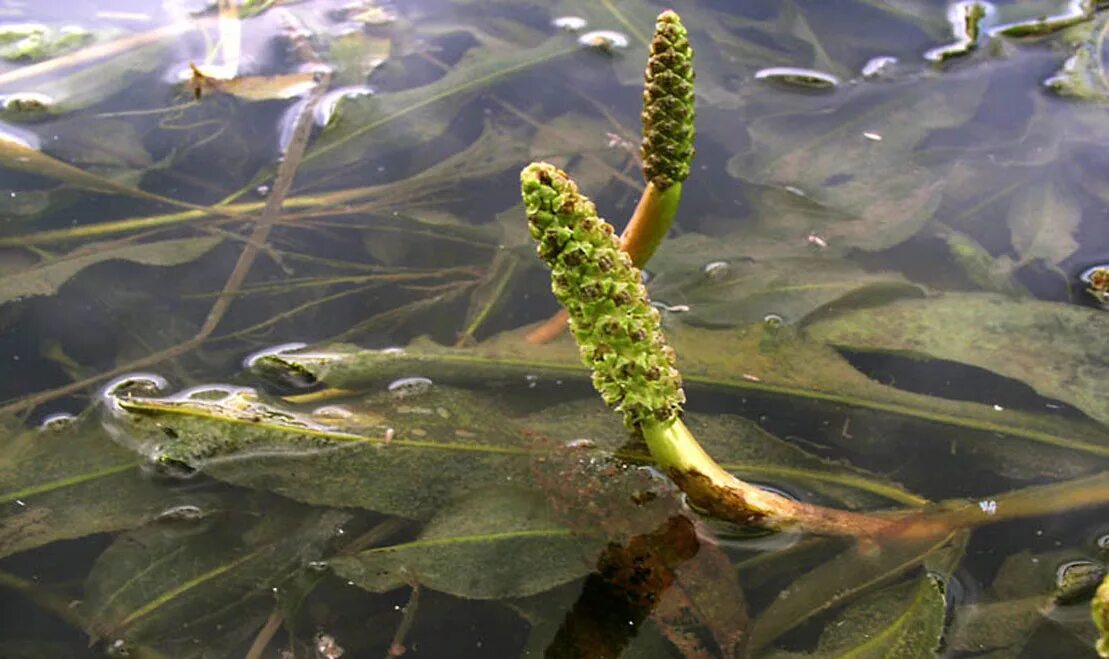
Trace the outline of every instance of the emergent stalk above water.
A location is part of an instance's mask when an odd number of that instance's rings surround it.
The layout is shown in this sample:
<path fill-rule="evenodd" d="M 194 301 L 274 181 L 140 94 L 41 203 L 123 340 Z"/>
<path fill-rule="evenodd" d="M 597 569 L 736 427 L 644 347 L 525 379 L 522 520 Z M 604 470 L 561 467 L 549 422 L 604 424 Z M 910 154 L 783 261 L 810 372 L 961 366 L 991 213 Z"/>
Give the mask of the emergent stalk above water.
<path fill-rule="evenodd" d="M 646 185 L 634 212 L 619 240 L 620 248 L 629 255 L 634 266 L 641 267 L 651 258 L 673 223 L 682 196 L 682 184 L 689 174 L 694 153 L 695 128 L 693 50 L 686 30 L 677 13 L 667 9 L 658 16 L 644 75 L 641 154 L 642 170 Z M 563 311 L 527 335 L 531 343 L 544 343 L 558 336 L 566 326 L 567 316 Z"/>

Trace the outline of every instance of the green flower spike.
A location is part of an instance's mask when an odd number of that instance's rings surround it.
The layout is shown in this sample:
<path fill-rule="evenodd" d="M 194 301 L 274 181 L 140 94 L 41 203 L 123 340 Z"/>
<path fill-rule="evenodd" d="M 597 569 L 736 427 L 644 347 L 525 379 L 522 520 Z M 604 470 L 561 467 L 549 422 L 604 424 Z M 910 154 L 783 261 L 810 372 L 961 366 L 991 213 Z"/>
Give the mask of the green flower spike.
<path fill-rule="evenodd" d="M 801 527 L 811 532 L 850 535 L 871 535 L 889 530 L 893 521 L 803 504 L 744 482 L 723 469 L 704 451 L 680 418 L 685 398 L 674 355 L 661 330 L 658 312 L 651 306 L 640 273 L 626 253 L 622 252 L 611 225 L 598 217 L 595 208 L 563 171 L 547 163 L 532 163 L 521 172 L 521 183 L 531 234 L 538 243 L 538 255 L 552 270 L 552 292 L 569 313 L 570 328 L 578 343 L 583 362 L 593 369 L 593 385 L 607 403 L 623 413 L 628 428 L 641 432 L 655 461 L 686 493 L 691 503 L 705 510 L 708 514 L 740 523 L 756 522 L 772 528 Z"/>
<path fill-rule="evenodd" d="M 621 249 L 629 255 L 636 266 L 641 267 L 647 263 L 667 233 L 675 218 L 682 194 L 682 182 L 689 176 L 691 160 L 694 154 L 694 135 L 693 52 L 680 19 L 675 12 L 667 10 L 658 16 L 645 75 L 644 102 L 642 114 L 643 134 L 641 149 L 644 176 L 647 182 L 636 208 L 619 240 Z M 545 343 L 557 337 L 565 328 L 566 316 L 558 314 L 528 334 L 529 343 Z"/>
<path fill-rule="evenodd" d="M 668 9 L 658 16 L 645 75 L 642 118 L 643 136 L 641 146 L 644 178 L 662 191 L 688 178 L 694 150 L 694 87 L 693 50 L 689 42 L 687 33 L 677 13 Z"/>
<path fill-rule="evenodd" d="M 1100 635 L 1096 648 L 1100 657 L 1109 659 L 1109 577 L 1107 575 L 1096 592 L 1091 604 L 1091 610 L 1094 621 Z"/>
<path fill-rule="evenodd" d="M 533 164 L 524 170 L 520 179 L 532 237 L 538 241 L 538 255 L 552 270 L 552 292 L 570 314 L 570 327 L 579 345 L 583 361 L 594 369 L 593 384 L 607 404 L 622 412 L 629 429 L 670 420 L 679 416 L 684 397 L 674 355 L 661 332 L 658 311 L 650 306 L 640 272 L 621 249 L 611 225 L 598 217 L 593 203 L 579 193 L 576 184 L 552 164 Z"/>

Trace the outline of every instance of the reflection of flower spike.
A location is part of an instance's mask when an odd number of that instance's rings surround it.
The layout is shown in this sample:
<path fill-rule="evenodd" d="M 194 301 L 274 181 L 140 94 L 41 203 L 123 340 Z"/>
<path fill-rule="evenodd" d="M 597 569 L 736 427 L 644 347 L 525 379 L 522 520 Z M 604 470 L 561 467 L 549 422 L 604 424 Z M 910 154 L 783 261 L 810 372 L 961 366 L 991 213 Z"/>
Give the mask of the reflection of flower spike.
<path fill-rule="evenodd" d="M 641 427 L 644 423 L 670 420 L 679 414 L 684 400 L 680 377 L 674 365 L 674 355 L 661 331 L 658 312 L 649 303 L 640 273 L 620 247 L 610 224 L 597 217 L 593 203 L 578 192 L 576 185 L 562 171 L 547 163 L 535 163 L 524 169 L 520 178 L 532 236 L 539 242 L 538 255 L 552 270 L 552 291 L 570 314 L 570 326 L 580 347 L 582 358 L 594 370 L 593 383 L 606 402 L 623 413 L 629 429 Z"/>
<path fill-rule="evenodd" d="M 642 114 L 643 134 L 641 152 L 645 179 L 663 191 L 675 183 L 680 183 L 688 177 L 694 150 L 694 91 L 693 50 L 688 40 L 687 33 L 677 13 L 668 10 L 658 15 L 655 33 L 650 45 L 650 54 L 645 73 L 644 104 Z"/>

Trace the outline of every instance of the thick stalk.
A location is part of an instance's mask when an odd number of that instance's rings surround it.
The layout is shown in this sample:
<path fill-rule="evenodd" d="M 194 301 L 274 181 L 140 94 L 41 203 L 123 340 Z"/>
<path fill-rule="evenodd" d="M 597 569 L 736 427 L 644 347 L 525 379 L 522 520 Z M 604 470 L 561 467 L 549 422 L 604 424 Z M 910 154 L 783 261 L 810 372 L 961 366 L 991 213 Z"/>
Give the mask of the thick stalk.
<path fill-rule="evenodd" d="M 652 456 L 658 465 L 679 487 L 687 496 L 691 504 L 713 517 L 745 525 L 753 524 L 779 530 L 796 530 L 827 535 L 870 536 L 890 533 L 904 529 L 905 525 L 901 520 L 826 508 L 796 501 L 745 482 L 725 470 L 702 448 L 681 419 L 675 417 L 667 421 L 642 425 L 642 432 Z"/>

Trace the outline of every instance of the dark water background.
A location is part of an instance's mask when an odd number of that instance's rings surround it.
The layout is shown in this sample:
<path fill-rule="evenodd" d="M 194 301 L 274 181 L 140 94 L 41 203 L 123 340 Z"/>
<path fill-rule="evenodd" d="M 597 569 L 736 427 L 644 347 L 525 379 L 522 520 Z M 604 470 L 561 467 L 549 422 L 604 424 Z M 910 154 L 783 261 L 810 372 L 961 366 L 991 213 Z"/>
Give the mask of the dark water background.
<path fill-rule="evenodd" d="M 1109 259 L 1105 97 L 1061 97 L 1043 84 L 1082 43 L 1094 43 L 1107 18 L 1098 13 L 1086 28 L 1035 40 L 991 39 L 968 57 L 934 67 L 922 53 L 951 39 L 943 2 L 727 2 L 681 2 L 698 55 L 698 152 L 673 235 L 697 247 L 683 254 L 664 251 L 647 268 L 666 304 L 690 304 L 690 316 L 667 315 L 667 322 L 726 328 L 780 313 L 787 327 L 802 327 L 772 296 L 732 317 L 726 304 L 683 280 L 714 260 L 737 264 L 833 254 L 862 273 L 889 273 L 935 292 L 991 291 L 1087 309 L 1103 328 L 1105 321 L 1078 274 Z M 240 290 L 208 341 L 141 369 L 167 377 L 173 390 L 205 382 L 232 382 L 282 392 L 243 370 L 244 357 L 272 345 L 340 339 L 373 348 L 403 345 L 425 334 L 440 344 L 473 343 L 549 316 L 555 309 L 542 268 L 522 265 L 487 318 L 467 336 L 475 289 L 508 239 L 496 224 L 519 208 L 517 176 L 524 159 L 481 180 L 437 180 L 429 195 L 386 186 L 373 198 L 381 207 L 354 214 L 318 212 L 303 226 L 277 224 Z M 332 127 L 316 128 L 289 197 L 404 182 L 473 145 L 492 125 L 529 139 L 555 121 L 574 137 L 561 163 L 583 179 L 605 215 L 619 225 L 635 206 L 639 176 L 634 156 L 639 110 L 638 77 L 644 49 L 619 18 L 648 28 L 660 5 L 645 3 L 428 2 L 379 6 L 396 17 L 383 25 L 350 25 L 392 45 L 384 63 L 364 80 L 383 99 L 434 84 L 494 41 L 500 53 L 562 39 L 567 53 L 400 116 L 356 141 L 359 157 L 348 163 L 310 156 L 331 130 L 352 130 L 361 114 L 341 104 Z M 24 397 L 106 373 L 190 339 L 200 329 L 242 250 L 249 223 L 208 217 L 146 230 L 143 241 L 218 236 L 224 240 L 193 260 L 162 267 L 111 260 L 80 269 L 47 295 L 7 297 L 0 308 L 0 394 L 15 422 L 33 427 L 54 413 L 80 414 L 93 401 L 102 381 L 25 406 Z M 206 55 L 206 44 L 195 30 L 171 39 L 142 70 L 103 70 L 110 93 L 48 119 L 10 125 L 37 135 L 44 151 L 73 164 L 191 204 L 263 201 L 281 154 L 278 140 L 295 100 L 250 101 L 217 92 L 178 114 L 156 110 L 190 100 L 172 74 Z M 815 455 L 884 474 L 929 500 L 976 496 L 1053 480 L 1048 473 L 1016 478 L 972 457 L 952 458 L 956 448 L 992 433 L 786 396 L 689 385 L 689 414 L 737 414 Z M 1095 424 L 1074 401 L 1037 393 L 1039 383 L 940 358 L 925 360 L 847 346 L 841 353 L 868 378 L 906 391 Z M 1058 562 L 1105 559 L 1096 546 L 1109 530 L 1101 507 L 976 530 L 949 590 L 955 606 L 983 600 L 1005 558 L 1024 552 Z M 528 641 L 529 625 L 503 602 L 468 600 L 428 590 L 408 642 L 412 657 L 517 656 Z M 42 212 L 0 214 L 0 235 L 5 238 L 177 211 L 157 202 L 83 190 L 46 175 L 0 169 L 0 195 L 50 194 Z M 0 2 L 9 20 L 141 33 L 203 9 L 203 3 L 166 3 L 173 11 L 142 2 L 66 2 L 27 6 Z M 0 657 L 100 655 L 105 649 L 10 588 L 0 590 Z M 313 592 L 308 608 L 359 611 L 336 625 L 349 656 L 381 656 L 409 594 L 368 595 L 332 579 Z M 117 534 L 101 533 L 38 547 L 0 560 L 0 569 L 79 600 L 80 583 Z M 242 73 L 272 75 L 298 70 L 277 10 L 245 22 Z M 522 413 L 591 395 L 582 381 L 495 389 L 475 380 L 472 390 L 493 392 Z M 1052 624 L 1029 627 L 1032 640 L 989 656 L 1086 656 L 1089 628 L 1071 634 Z M 14 239 L 0 247 L 0 277 L 11 277 L 30 263 L 99 241 L 141 235 L 124 233 L 27 246 Z M 618 30 L 633 40 L 629 48 L 574 48 L 575 33 L 560 36 L 551 19 L 581 12 L 593 28 Z M 758 69 L 787 65 L 821 69 L 842 79 L 832 91 L 754 80 Z M 421 273 L 426 279 L 411 286 L 385 280 L 358 292 L 349 282 L 290 288 L 288 282 L 356 274 L 361 263 L 392 274 Z M 305 17 L 322 45 L 348 26 L 332 14 L 347 3 L 306 1 L 283 8 Z M 899 154 L 850 166 L 857 153 L 845 146 L 843 168 L 835 168 L 835 141 L 872 131 Z M 994 265 L 993 289 L 949 247 L 951 230 L 977 243 L 980 257 Z M 813 138 L 814 159 L 792 185 L 774 167 L 800 140 Z M 837 234 L 835 217 L 869 213 L 864 192 L 886 201 L 883 218 Z M 169 486 L 199 495 L 249 496 L 204 477 Z M 826 619 L 819 616 L 787 638 L 784 648 L 811 649 Z M 1061 11 L 1061 6 L 1017 3 L 997 9 L 1008 20 Z M 811 232 L 768 228 L 776 214 L 814 217 Z M 858 72 L 875 56 L 898 59 L 887 76 L 867 81 Z M 730 528 L 720 532 L 736 561 L 749 554 Z M 951 342 L 982 341 L 973 327 L 952 327 Z M 106 134 L 104 121 L 125 122 L 133 141 Z M 107 10 L 148 15 L 148 20 L 96 15 Z M 1094 349 L 1090 367 L 1104 369 L 1109 356 Z M 1059 218 L 1016 233 L 1036 215 Z M 811 496 L 785 483 L 765 483 L 799 497 Z M 1045 180 L 1053 183 L 1049 200 L 1033 196 Z M 751 596 L 754 611 L 774 597 L 765 592 Z M 2 85 L 4 94 L 30 90 L 22 84 Z M 250 639 L 225 651 L 241 657 Z M 934 180 L 941 193 L 917 197 Z M 110 154 L 82 161 L 87 150 Z"/>

